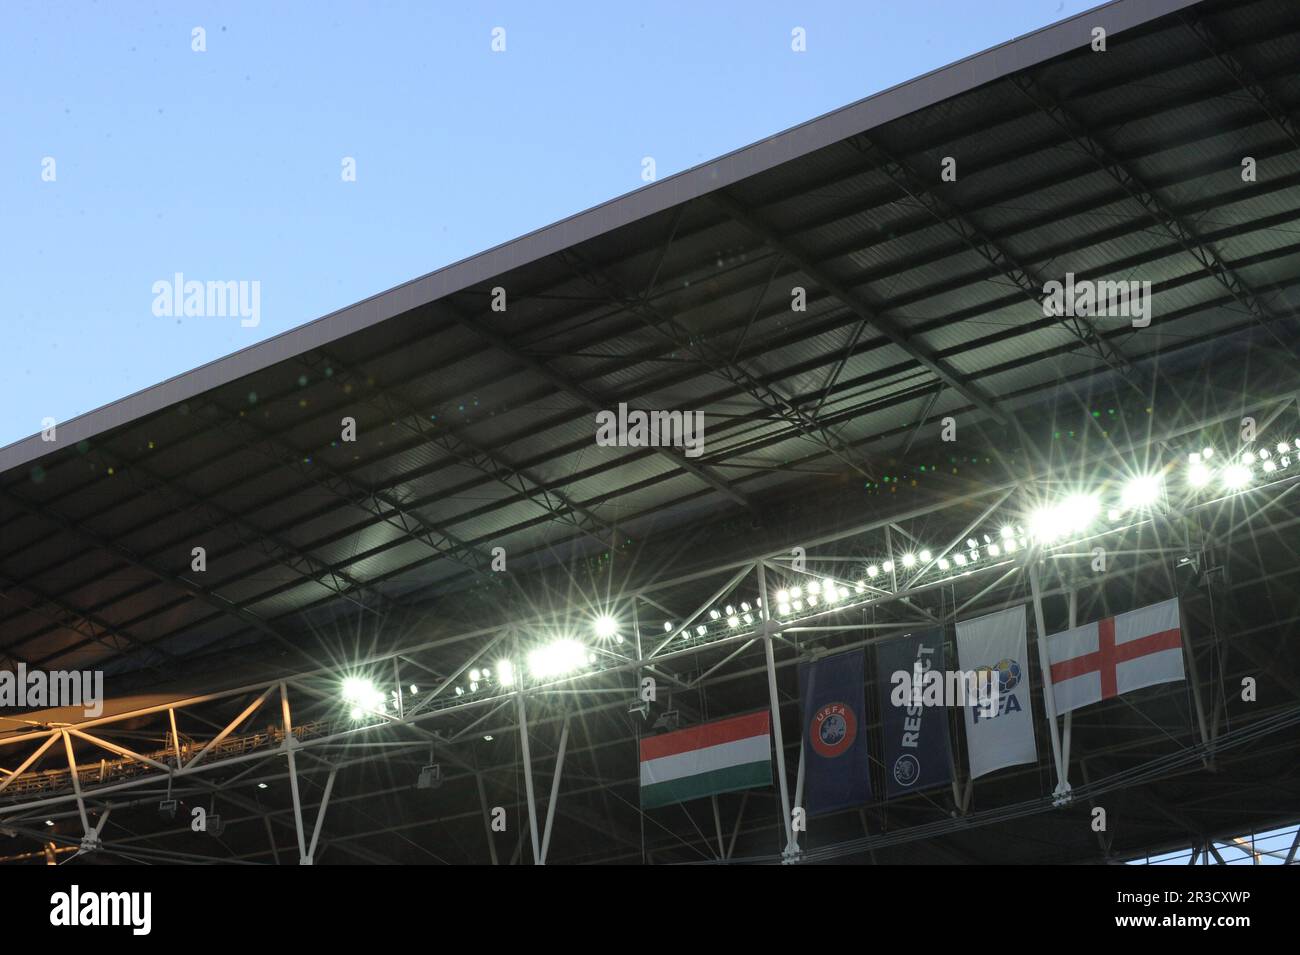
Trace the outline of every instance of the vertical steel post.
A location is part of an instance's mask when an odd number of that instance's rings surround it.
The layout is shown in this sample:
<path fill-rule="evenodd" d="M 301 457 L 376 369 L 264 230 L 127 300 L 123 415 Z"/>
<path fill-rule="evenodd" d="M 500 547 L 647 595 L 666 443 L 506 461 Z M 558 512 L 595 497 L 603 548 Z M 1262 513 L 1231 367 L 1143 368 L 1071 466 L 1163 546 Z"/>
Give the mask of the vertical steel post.
<path fill-rule="evenodd" d="M 771 620 L 766 584 L 764 563 L 760 560 L 756 565 L 761 602 L 761 615 L 772 718 L 784 828 L 787 838 L 787 849 L 793 842 L 792 820 L 782 732 L 773 645 L 773 633 L 775 626 Z"/>
<path fill-rule="evenodd" d="M 516 696 L 522 758 L 524 770 L 531 840 L 535 865 L 542 864 L 540 848 L 532 769 L 523 689 L 521 685 Z"/>

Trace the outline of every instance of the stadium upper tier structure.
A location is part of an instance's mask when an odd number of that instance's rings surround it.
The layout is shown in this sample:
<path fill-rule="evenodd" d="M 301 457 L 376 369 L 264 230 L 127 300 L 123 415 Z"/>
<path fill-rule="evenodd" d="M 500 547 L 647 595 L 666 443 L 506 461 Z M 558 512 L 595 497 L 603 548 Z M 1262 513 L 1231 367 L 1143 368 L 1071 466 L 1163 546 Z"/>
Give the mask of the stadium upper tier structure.
<path fill-rule="evenodd" d="M 103 710 L 7 700 L 0 731 L 0 856 L 9 861 L 339 863 L 1122 862 L 1184 847 L 1210 862 L 1300 818 L 1300 321 L 1300 4 L 1122 0 L 982 53 L 428 275 L 0 450 L 0 643 L 11 690 L 34 673 L 103 673 Z M 921 638 L 948 668 L 994 675 L 1003 712 L 891 704 L 888 662 Z M 958 624 L 1023 608 L 1023 658 L 973 659 Z M 819 699 L 812 674 L 845 677 L 841 697 Z M 1174 622 L 1133 630 L 1159 610 Z"/>

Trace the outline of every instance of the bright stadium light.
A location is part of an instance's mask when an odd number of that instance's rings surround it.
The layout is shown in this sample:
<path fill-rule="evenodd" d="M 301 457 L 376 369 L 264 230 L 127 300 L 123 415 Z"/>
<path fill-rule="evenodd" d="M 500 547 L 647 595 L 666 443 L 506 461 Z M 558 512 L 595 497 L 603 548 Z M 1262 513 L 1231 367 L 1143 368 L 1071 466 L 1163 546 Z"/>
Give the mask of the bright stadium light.
<path fill-rule="evenodd" d="M 1268 473 L 1276 472 L 1276 465 L 1274 461 L 1270 460 L 1266 460 L 1263 465 L 1263 470 Z"/>
<path fill-rule="evenodd" d="M 1213 456 L 1214 452 L 1213 448 L 1207 446 L 1202 450 L 1201 455 L 1204 460 L 1209 460 Z"/>
<path fill-rule="evenodd" d="M 587 659 L 586 649 L 579 641 L 571 639 L 562 639 L 532 650 L 528 656 L 528 668 L 531 675 L 538 678 L 544 678 L 558 676 L 581 668 Z"/>
<path fill-rule="evenodd" d="M 1004 526 L 1000 529 L 1000 535 L 1004 540 L 1008 540 L 1014 538 L 1014 530 L 1010 525 Z"/>
<path fill-rule="evenodd" d="M 1233 464 L 1223 470 L 1222 479 L 1224 485 L 1228 490 L 1235 491 L 1243 489 L 1249 485 L 1252 479 L 1251 469 L 1242 464 Z"/>
<path fill-rule="evenodd" d="M 866 571 L 868 578 L 874 579 L 879 573 L 879 567 L 875 565 L 868 566 Z"/>
<path fill-rule="evenodd" d="M 820 581 L 814 579 L 808 583 L 807 590 L 809 594 L 817 594 L 821 592 L 821 585 Z"/>
<path fill-rule="evenodd" d="M 1098 515 L 1100 507 L 1097 495 L 1075 494 L 1068 497 L 1058 505 L 1040 508 L 1034 511 L 1029 517 L 1030 537 L 1041 543 L 1048 543 L 1083 532 Z"/>
<path fill-rule="evenodd" d="M 892 560 L 890 561 L 885 561 L 882 566 L 883 571 L 888 574 L 894 572 L 894 564 Z"/>
<path fill-rule="evenodd" d="M 932 558 L 932 553 L 927 549 L 923 549 L 918 556 L 920 560 L 925 563 L 929 563 Z"/>
<path fill-rule="evenodd" d="M 739 628 L 741 622 L 739 617 L 733 614 L 727 618 L 727 622 L 728 626 L 734 629 Z"/>
<path fill-rule="evenodd" d="M 1137 510 L 1151 507 L 1159 500 L 1161 489 L 1161 478 L 1157 475 L 1143 475 L 1131 479 L 1124 487 L 1121 494 L 1121 502 L 1128 509 Z"/>
<path fill-rule="evenodd" d="M 498 676 L 498 682 L 503 686 L 511 686 L 514 682 L 513 664 L 507 659 L 502 659 L 496 664 L 496 668 Z"/>
<path fill-rule="evenodd" d="M 477 669 L 471 669 L 469 673 L 469 678 L 472 683 L 478 683 L 481 678 L 481 672 Z"/>
<path fill-rule="evenodd" d="M 596 636 L 601 639 L 610 639 L 617 633 L 618 629 L 617 621 L 611 615 L 602 615 L 594 621 L 593 626 Z"/>
<path fill-rule="evenodd" d="M 944 557 L 940 557 L 937 563 L 938 568 L 942 571 L 947 571 L 950 567 L 950 562 Z"/>
<path fill-rule="evenodd" d="M 910 568 L 914 567 L 917 561 L 916 555 L 910 552 L 903 555 L 902 562 L 905 568 Z"/>
<path fill-rule="evenodd" d="M 1189 484 L 1194 488 L 1200 488 L 1206 486 L 1210 481 L 1212 476 L 1210 471 L 1207 467 L 1200 463 L 1192 463 L 1189 468 L 1187 478 Z"/>
<path fill-rule="evenodd" d="M 961 552 L 956 552 L 953 556 L 954 562 L 959 566 L 965 566 L 967 562 L 966 558 Z"/>
<path fill-rule="evenodd" d="M 777 592 L 776 596 L 778 604 L 788 603 L 790 599 L 790 592 L 786 589 L 782 589 Z"/>

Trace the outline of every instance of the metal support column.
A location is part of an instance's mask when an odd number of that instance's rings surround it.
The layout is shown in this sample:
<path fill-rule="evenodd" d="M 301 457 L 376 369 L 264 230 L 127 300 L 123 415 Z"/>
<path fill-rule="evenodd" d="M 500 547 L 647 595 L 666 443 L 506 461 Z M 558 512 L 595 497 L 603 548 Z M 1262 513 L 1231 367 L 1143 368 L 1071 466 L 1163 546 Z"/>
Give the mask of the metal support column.
<path fill-rule="evenodd" d="M 551 791 L 544 827 L 539 864 L 544 865 L 546 861 L 557 803 L 569 732 L 570 721 L 567 715 L 562 728 Z"/>
<path fill-rule="evenodd" d="M 532 769 L 524 699 L 524 692 L 522 687 L 516 692 L 517 714 L 521 743 L 521 752 L 524 771 L 531 840 L 535 864 L 542 864 L 540 848 Z"/>
<path fill-rule="evenodd" d="M 1047 647 L 1039 575 L 1039 552 L 1036 550 L 1028 556 L 1030 581 L 1037 632 L 1037 645 L 1043 681 L 1043 693 L 1045 706 L 1049 719 L 1050 735 L 1058 782 L 1054 792 L 1059 803 L 1067 802 L 1070 789 L 1062 764 L 1061 742 L 1051 677 L 1051 670 Z"/>
<path fill-rule="evenodd" d="M 787 839 L 787 856 L 793 843 L 791 808 L 786 771 L 784 748 L 773 646 L 775 626 L 771 619 L 764 566 L 760 560 L 757 565 L 757 573 L 761 603 L 761 615 L 771 711 L 777 763 L 779 788 L 783 813 L 783 824 Z"/>

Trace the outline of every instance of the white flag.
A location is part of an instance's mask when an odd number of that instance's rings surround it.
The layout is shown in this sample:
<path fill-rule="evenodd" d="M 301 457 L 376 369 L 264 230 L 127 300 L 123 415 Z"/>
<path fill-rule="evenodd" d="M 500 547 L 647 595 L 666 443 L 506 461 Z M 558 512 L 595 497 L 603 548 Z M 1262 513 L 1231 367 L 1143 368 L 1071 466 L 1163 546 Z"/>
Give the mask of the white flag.
<path fill-rule="evenodd" d="M 970 774 L 974 778 L 1007 766 L 1036 762 L 1037 756 L 1030 700 L 1025 607 L 1021 606 L 956 624 L 956 640 L 960 666 L 965 670 L 990 671 L 997 680 L 997 710 L 992 712 L 975 701 L 969 701 L 964 709 Z"/>
<path fill-rule="evenodd" d="M 1060 714 L 1143 687 L 1185 679 L 1182 655 L 1182 638 L 1178 600 L 1176 598 L 1049 636 L 1047 646 L 1056 712 Z"/>

